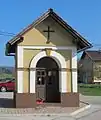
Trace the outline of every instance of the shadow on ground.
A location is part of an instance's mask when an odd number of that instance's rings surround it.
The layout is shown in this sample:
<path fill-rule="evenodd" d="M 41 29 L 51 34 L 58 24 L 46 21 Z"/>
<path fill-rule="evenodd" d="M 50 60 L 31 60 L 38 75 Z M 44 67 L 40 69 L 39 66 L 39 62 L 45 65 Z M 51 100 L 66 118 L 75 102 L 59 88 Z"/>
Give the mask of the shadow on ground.
<path fill-rule="evenodd" d="M 4 98 L 0 98 L 0 108 L 14 108 L 14 100 L 12 99 Z"/>

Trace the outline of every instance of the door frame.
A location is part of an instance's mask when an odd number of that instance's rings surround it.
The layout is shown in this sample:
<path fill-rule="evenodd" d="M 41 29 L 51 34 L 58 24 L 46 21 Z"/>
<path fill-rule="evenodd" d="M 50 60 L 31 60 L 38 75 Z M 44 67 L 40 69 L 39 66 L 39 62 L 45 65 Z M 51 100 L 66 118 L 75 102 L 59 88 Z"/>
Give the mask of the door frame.
<path fill-rule="evenodd" d="M 57 63 L 59 67 L 59 69 L 63 69 L 61 68 L 66 69 L 67 68 L 65 58 L 59 53 L 55 51 L 51 51 L 50 54 L 50 56 L 47 56 L 46 51 L 42 51 L 40 52 L 34 57 L 33 58 L 30 65 L 30 68 L 36 68 L 36 65 L 39 60 L 44 57 L 52 57 Z M 66 93 L 67 91 L 67 71 L 60 70 L 59 73 L 59 92 L 62 93 Z M 30 93 L 36 93 L 36 71 L 30 70 Z"/>
<path fill-rule="evenodd" d="M 46 103 L 48 99 L 48 103 L 50 98 L 50 101 L 57 102 L 55 101 L 60 102 L 60 98 L 59 83 L 59 67 L 57 63 L 53 58 L 49 57 L 46 57 L 39 59 L 38 63 L 37 61 L 36 76 L 36 98 L 38 99 L 42 98 Z M 52 62 L 56 63 L 54 65 L 56 66 L 51 67 L 51 65 L 50 66 L 49 68 L 49 66 L 45 67 L 45 65 L 47 61 L 47 59 L 50 60 L 48 63 L 49 65 L 49 63 L 51 64 L 51 62 Z M 43 62 L 45 63 L 40 65 L 40 60 L 43 60 L 41 59 L 46 60 Z M 51 93 L 52 95 L 53 93 L 57 95 L 53 97 L 49 97 Z M 49 73 L 51 70 L 52 74 L 50 77 Z M 51 85 L 49 82 L 50 78 L 51 80 Z M 42 81 L 39 80 L 39 78 L 43 78 L 41 79 Z M 58 98 L 59 98 L 59 100 L 55 100 Z M 51 77 L 55 76 L 54 77 L 54 78 Z M 43 58 L 47 58 L 45 59 Z M 43 73 L 44 71 L 44 75 Z M 54 93 L 53 91 L 54 89 Z"/>

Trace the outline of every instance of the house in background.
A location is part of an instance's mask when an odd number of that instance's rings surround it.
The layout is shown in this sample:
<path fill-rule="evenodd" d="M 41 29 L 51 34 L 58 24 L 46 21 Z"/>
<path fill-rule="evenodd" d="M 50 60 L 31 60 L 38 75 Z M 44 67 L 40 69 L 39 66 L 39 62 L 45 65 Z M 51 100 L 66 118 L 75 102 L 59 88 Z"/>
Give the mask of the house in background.
<path fill-rule="evenodd" d="M 101 82 L 101 51 L 96 51 L 92 50 L 94 51 L 84 51 L 79 62 L 78 63 L 78 72 L 79 74 L 78 77 L 79 75 L 78 82 L 85 83 L 96 83 Z"/>

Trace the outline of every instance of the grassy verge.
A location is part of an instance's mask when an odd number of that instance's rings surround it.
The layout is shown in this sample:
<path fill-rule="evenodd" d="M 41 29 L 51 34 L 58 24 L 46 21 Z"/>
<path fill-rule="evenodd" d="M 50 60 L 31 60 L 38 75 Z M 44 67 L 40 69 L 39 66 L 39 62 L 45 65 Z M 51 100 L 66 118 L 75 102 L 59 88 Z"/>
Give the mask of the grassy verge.
<path fill-rule="evenodd" d="M 78 87 L 79 93 L 84 94 L 82 95 L 95 96 L 101 96 L 101 85 L 97 84 L 79 84 Z"/>

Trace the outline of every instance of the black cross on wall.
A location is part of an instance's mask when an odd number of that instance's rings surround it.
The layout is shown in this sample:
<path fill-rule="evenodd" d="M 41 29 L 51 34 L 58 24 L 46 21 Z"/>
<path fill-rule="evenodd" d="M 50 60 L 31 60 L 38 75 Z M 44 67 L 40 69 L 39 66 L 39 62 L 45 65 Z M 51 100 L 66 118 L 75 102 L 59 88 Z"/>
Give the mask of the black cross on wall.
<path fill-rule="evenodd" d="M 47 43 L 46 41 L 47 45 L 50 41 L 50 34 L 51 32 L 55 32 L 53 29 L 52 31 L 49 25 L 48 28 L 48 29 L 43 31 L 43 32 L 47 32 Z"/>

